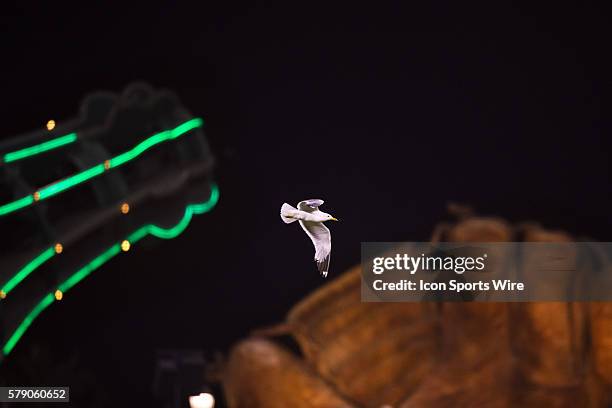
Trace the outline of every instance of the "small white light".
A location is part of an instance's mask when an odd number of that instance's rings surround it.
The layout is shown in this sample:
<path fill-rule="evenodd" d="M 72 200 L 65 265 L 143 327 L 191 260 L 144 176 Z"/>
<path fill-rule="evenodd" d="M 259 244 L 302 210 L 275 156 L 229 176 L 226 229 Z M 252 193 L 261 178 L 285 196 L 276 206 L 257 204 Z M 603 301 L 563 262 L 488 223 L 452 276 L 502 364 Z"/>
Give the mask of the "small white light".
<path fill-rule="evenodd" d="M 190 396 L 189 399 L 190 408 L 214 408 L 215 400 L 213 396 L 209 393 L 201 393 L 196 396 Z"/>

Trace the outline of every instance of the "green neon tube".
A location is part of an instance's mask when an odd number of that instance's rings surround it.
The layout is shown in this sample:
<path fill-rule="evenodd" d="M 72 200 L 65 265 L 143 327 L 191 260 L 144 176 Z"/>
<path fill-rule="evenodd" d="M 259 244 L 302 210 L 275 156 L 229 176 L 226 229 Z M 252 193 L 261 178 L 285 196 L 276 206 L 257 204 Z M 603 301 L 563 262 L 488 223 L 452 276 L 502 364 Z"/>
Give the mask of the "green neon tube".
<path fill-rule="evenodd" d="M 43 200 L 62 192 L 72 187 L 82 183 L 88 180 L 104 173 L 105 169 L 103 164 L 100 164 L 62 180 L 40 190 L 39 191 L 39 200 Z"/>
<path fill-rule="evenodd" d="M 3 162 L 8 163 L 13 162 L 46 152 L 74 142 L 77 140 L 77 133 L 71 133 L 33 146 L 32 146 L 15 151 L 7 153 L 3 156 Z"/>
<path fill-rule="evenodd" d="M 45 296 L 29 313 L 21 323 L 16 330 L 11 336 L 4 346 L 2 350 L 4 355 L 9 354 L 20 339 L 32 323 L 40 314 L 43 311 L 50 305 L 52 304 L 55 299 L 54 294 L 50 293 Z"/>
<path fill-rule="evenodd" d="M 190 131 L 203 125 L 203 120 L 199 118 L 194 118 L 183 123 L 173 129 L 160 132 L 149 137 L 128 151 L 120 154 L 110 159 L 108 169 L 116 168 L 136 158 L 147 150 L 158 144 L 175 139 L 185 134 Z M 88 180 L 98 176 L 104 173 L 105 169 L 104 162 L 88 169 L 68 177 L 55 183 L 43 188 L 38 191 L 39 195 L 38 200 L 40 201 L 61 193 Z M 31 205 L 35 202 L 32 196 L 28 195 L 12 202 L 0 206 L 0 216 L 8 214 L 25 207 Z"/>
<path fill-rule="evenodd" d="M 0 206 L 0 216 L 13 212 L 30 205 L 34 202 L 33 196 L 26 196 L 7 204 Z"/>
<path fill-rule="evenodd" d="M 58 286 L 59 291 L 66 292 L 95 270 L 121 252 L 120 244 L 115 244 L 99 255 L 79 270 Z"/>
<path fill-rule="evenodd" d="M 22 281 L 31 273 L 38 268 L 44 263 L 50 259 L 55 255 L 55 251 L 53 247 L 46 249 L 20 269 L 11 279 L 7 281 L 5 285 L 2 287 L 2 291 L 7 295 Z"/>
<path fill-rule="evenodd" d="M 178 223 L 169 228 L 163 228 L 152 224 L 148 224 L 138 229 L 128 236 L 127 240 L 133 245 L 147 235 L 152 235 L 161 239 L 171 239 L 176 237 L 182 233 L 188 226 L 194 214 L 203 214 L 212 210 L 218 202 L 220 194 L 217 184 L 212 184 L 210 198 L 204 203 L 187 205 L 182 218 Z M 76 285 L 91 273 L 117 255 L 121 252 L 121 243 L 116 243 L 104 251 L 72 275 L 58 286 L 58 289 L 65 293 Z M 35 319 L 39 316 L 42 311 L 52 304 L 55 299 L 54 293 L 49 293 L 32 309 L 9 338 L 2 349 L 2 351 L 5 356 L 9 354 Z"/>

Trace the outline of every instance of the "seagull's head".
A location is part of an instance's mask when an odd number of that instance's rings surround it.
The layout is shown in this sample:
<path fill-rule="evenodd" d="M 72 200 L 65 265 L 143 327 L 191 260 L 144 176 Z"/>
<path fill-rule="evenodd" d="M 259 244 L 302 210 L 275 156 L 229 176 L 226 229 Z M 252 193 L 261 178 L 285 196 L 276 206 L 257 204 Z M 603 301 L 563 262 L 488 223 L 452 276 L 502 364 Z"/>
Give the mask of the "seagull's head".
<path fill-rule="evenodd" d="M 340 221 L 334 217 L 330 214 L 326 213 L 322 213 L 324 214 L 321 214 L 323 218 L 322 222 L 329 221 Z"/>

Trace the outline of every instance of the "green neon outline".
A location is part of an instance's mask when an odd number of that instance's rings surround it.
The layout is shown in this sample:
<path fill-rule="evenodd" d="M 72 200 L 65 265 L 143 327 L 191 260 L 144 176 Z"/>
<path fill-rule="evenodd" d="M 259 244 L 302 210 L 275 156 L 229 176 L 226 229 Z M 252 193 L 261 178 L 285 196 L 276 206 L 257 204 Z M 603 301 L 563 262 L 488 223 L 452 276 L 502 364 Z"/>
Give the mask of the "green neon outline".
<path fill-rule="evenodd" d="M 112 258 L 121 252 L 121 248 L 120 244 L 114 244 L 79 270 L 58 286 L 58 289 L 64 293 L 70 289 L 95 270 Z"/>
<path fill-rule="evenodd" d="M 172 129 L 160 132 L 149 137 L 144 140 L 131 149 L 114 157 L 109 160 L 108 170 L 118 167 L 134 159 L 147 150 L 158 144 L 175 139 L 194 129 L 202 126 L 204 121 L 200 118 L 193 118 L 183 123 Z M 38 202 L 61 193 L 71 188 L 88 180 L 103 174 L 106 170 L 104 163 L 101 163 L 81 172 L 75 174 L 38 190 Z M 28 195 L 9 203 L 0 206 L 0 217 L 25 207 L 33 204 L 35 201 L 32 195 Z"/>
<path fill-rule="evenodd" d="M 26 196 L 7 204 L 3 205 L 0 209 L 0 216 L 16 211 L 20 209 L 28 206 L 35 202 L 32 196 Z"/>
<path fill-rule="evenodd" d="M 37 256 L 25 265 L 10 279 L 6 283 L 1 290 L 7 295 L 22 281 L 34 271 L 38 268 L 44 263 L 53 257 L 56 253 L 54 247 L 50 247 L 43 251 Z"/>
<path fill-rule="evenodd" d="M 171 130 L 159 133 L 145 140 L 128 152 L 115 157 L 118 162 L 113 165 L 111 162 L 111 167 L 119 166 L 136 157 L 153 146 L 164 141 L 176 138 L 190 130 L 202 125 L 202 120 L 197 118 L 186 122 Z M 71 182 L 75 184 L 81 183 L 103 173 L 105 169 L 102 163 L 62 181 L 54 184 L 44 189 L 39 191 L 41 200 L 56 194 L 70 187 Z M 48 248 L 27 264 L 14 276 L 6 283 L 2 289 L 6 296 L 12 290 L 35 269 L 55 255 L 54 248 Z M 12 203 L 17 209 L 22 208 L 34 202 L 33 197 L 30 195 Z"/>
<path fill-rule="evenodd" d="M 49 293 L 34 307 L 24 319 L 9 339 L 3 348 L 3 354 L 6 355 L 10 352 L 32 323 L 48 306 L 52 304 L 55 299 L 54 293 Z"/>
<path fill-rule="evenodd" d="M 4 154 L 3 159 L 4 163 L 8 163 L 31 157 L 66 145 L 75 142 L 77 139 L 77 133 L 71 133 L 66 135 L 58 137 L 42 143 L 11 152 Z"/>
<path fill-rule="evenodd" d="M 127 240 L 133 245 L 149 234 L 161 239 L 171 239 L 176 237 L 182 233 L 190 223 L 194 215 L 203 214 L 212 210 L 216 205 L 219 199 L 220 194 L 218 186 L 214 182 L 211 186 L 211 191 L 209 199 L 205 202 L 197 204 L 191 204 L 186 206 L 182 219 L 172 227 L 166 229 L 153 224 L 148 224 L 138 229 L 128 236 Z M 121 243 L 116 243 L 107 249 L 73 274 L 58 286 L 59 290 L 65 293 L 74 287 L 87 276 L 121 252 Z M 2 350 L 4 356 L 8 355 L 25 333 L 35 319 L 48 307 L 55 301 L 55 293 L 49 293 L 29 312 L 6 342 Z"/>

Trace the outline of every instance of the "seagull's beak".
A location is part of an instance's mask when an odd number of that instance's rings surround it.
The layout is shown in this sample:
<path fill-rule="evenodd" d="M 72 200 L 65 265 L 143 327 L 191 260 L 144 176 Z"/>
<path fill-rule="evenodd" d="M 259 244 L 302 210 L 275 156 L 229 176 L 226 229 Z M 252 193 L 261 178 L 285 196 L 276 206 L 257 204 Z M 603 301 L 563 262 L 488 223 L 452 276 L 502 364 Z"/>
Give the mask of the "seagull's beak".
<path fill-rule="evenodd" d="M 340 221 L 334 217 L 331 217 L 330 220 L 336 221 Z"/>

